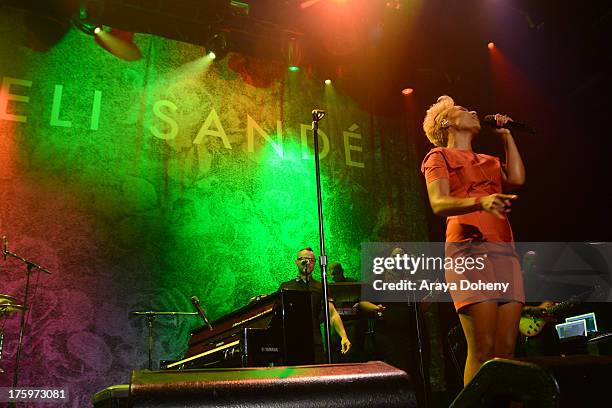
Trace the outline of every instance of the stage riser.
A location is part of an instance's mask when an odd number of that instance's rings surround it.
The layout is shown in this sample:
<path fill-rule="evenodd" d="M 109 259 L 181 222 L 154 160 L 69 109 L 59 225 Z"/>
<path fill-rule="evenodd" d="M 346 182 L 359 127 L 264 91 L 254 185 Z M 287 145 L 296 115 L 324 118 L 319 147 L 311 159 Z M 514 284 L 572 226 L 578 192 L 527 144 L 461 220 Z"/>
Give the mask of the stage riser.
<path fill-rule="evenodd" d="M 134 408 L 205 407 L 227 408 L 231 407 L 304 408 L 338 407 L 353 408 L 391 408 L 396 407 L 409 408 L 417 406 L 412 383 L 406 373 L 383 362 L 281 367 L 166 371 L 133 371 L 130 385 L 129 406 Z M 98 399 L 96 407 L 110 407 L 111 393 L 107 393 L 107 399 Z"/>

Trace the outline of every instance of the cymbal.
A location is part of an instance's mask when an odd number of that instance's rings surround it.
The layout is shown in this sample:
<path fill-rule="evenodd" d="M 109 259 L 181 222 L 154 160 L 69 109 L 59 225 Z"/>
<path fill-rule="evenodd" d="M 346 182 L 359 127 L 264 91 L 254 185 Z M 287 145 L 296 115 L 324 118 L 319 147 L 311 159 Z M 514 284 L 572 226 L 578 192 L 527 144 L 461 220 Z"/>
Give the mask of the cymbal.
<path fill-rule="evenodd" d="M 24 309 L 22 305 L 15 304 L 11 303 L 0 303 L 0 316 L 13 312 L 19 311 Z"/>
<path fill-rule="evenodd" d="M 13 297 L 9 295 L 1 294 L 0 295 L 0 304 L 7 303 L 14 303 L 17 301 L 16 298 Z"/>

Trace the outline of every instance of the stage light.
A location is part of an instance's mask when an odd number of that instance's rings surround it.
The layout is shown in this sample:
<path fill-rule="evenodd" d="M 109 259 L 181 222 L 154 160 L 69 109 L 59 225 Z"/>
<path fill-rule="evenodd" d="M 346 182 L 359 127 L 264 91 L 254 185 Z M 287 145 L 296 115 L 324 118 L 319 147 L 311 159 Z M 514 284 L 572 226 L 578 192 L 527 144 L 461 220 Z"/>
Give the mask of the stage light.
<path fill-rule="evenodd" d="M 405 95 L 409 95 L 413 93 L 414 92 L 413 88 L 406 88 L 402 90 L 402 94 Z"/>
<path fill-rule="evenodd" d="M 488 43 L 487 46 L 490 49 L 494 49 L 495 47 L 494 41 L 493 43 L 492 41 Z"/>
<path fill-rule="evenodd" d="M 220 59 L 224 58 L 227 53 L 227 43 L 225 35 L 222 33 L 216 33 L 209 37 L 205 44 L 205 48 L 210 56 L 214 59 Z"/>
<path fill-rule="evenodd" d="M 134 61 L 142 58 L 142 53 L 133 41 L 134 33 L 121 30 L 115 28 L 111 28 L 107 31 L 97 26 L 94 30 L 96 43 L 115 56 L 126 61 Z"/>
<path fill-rule="evenodd" d="M 90 19 L 85 6 L 80 6 L 78 17 L 74 17 L 71 21 L 73 25 L 81 31 L 88 35 L 98 34 L 101 31 L 95 31 L 102 28 Z"/>
<path fill-rule="evenodd" d="M 330 85 L 332 83 L 331 79 L 327 79 L 323 82 L 327 85 Z"/>
<path fill-rule="evenodd" d="M 95 42 L 110 53 L 119 58 L 128 61 L 134 61 L 142 58 L 142 53 L 133 41 L 134 33 L 121 30 L 114 28 L 105 28 L 96 22 L 91 20 L 88 15 L 86 8 L 81 6 L 78 17 L 72 19 L 73 25 L 80 30 L 88 35 L 94 36 Z"/>
<path fill-rule="evenodd" d="M 298 72 L 303 62 L 303 48 L 301 42 L 297 38 L 293 37 L 288 40 L 283 50 L 283 54 L 289 71 L 292 72 Z"/>
<path fill-rule="evenodd" d="M 73 19 L 72 22 L 74 26 L 84 33 L 92 36 L 96 34 L 95 32 L 99 27 L 98 25 L 92 24 L 81 20 L 75 19 Z"/>

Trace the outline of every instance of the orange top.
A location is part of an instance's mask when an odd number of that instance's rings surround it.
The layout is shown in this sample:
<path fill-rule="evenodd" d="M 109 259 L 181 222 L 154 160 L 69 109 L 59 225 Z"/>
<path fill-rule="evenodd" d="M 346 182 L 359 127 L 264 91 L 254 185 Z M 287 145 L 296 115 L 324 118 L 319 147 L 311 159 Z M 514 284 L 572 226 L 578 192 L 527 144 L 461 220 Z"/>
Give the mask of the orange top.
<path fill-rule="evenodd" d="M 465 273 L 456 272 L 451 268 L 445 270 L 446 282 L 454 282 L 459 288 L 464 279 L 473 282 L 500 282 L 509 284 L 508 291 L 470 289 L 470 290 L 450 290 L 457 311 L 472 304 L 484 301 L 496 300 L 524 302 L 524 292 L 520 264 L 514 249 L 512 231 L 507 216 L 501 219 L 485 211 L 474 211 L 469 213 L 447 217 L 445 255 L 453 257 L 460 257 L 467 253 L 471 255 L 483 250 L 487 255 L 484 269 L 480 270 L 475 269 Z M 492 156 L 456 149 L 439 147 L 431 150 L 424 159 L 422 167 L 427 183 L 444 178 L 449 180 L 449 194 L 454 197 L 464 198 L 471 197 L 480 197 L 502 192 L 502 172 L 499 159 Z M 481 247 L 477 245 L 455 245 L 451 243 L 469 243 L 472 242 L 509 242 L 509 245 L 488 245 Z"/>
<path fill-rule="evenodd" d="M 496 193 L 502 193 L 502 173 L 500 161 L 497 157 L 451 148 L 435 147 L 424 158 L 421 169 L 428 183 L 436 180 L 445 178 L 449 180 L 449 194 L 454 197 L 464 198 L 473 197 L 481 197 Z M 507 218 L 501 219 L 492 214 L 485 211 L 475 211 L 469 213 L 447 217 L 446 242 L 478 242 L 482 241 L 491 242 L 513 242 L 512 230 Z"/>

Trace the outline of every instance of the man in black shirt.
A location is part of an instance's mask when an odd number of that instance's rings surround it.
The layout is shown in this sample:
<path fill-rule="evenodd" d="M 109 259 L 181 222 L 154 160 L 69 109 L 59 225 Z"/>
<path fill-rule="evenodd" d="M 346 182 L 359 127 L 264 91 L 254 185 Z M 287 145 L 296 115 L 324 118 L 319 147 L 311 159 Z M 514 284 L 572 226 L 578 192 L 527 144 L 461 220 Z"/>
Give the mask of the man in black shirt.
<path fill-rule="evenodd" d="M 320 329 L 320 325 L 324 318 L 323 305 L 323 292 L 321 283 L 313 278 L 312 274 L 316 262 L 316 258 L 312 248 L 308 247 L 299 251 L 295 263 L 298 269 L 298 276 L 281 284 L 279 290 L 299 290 L 310 291 L 311 295 L 312 313 L 313 337 L 315 348 L 315 363 L 324 363 L 325 360 Z M 351 344 L 346 334 L 345 329 L 340 316 L 337 312 L 332 302 L 329 302 L 330 322 L 330 326 L 341 338 L 341 350 L 344 355 L 349 351 Z"/>

